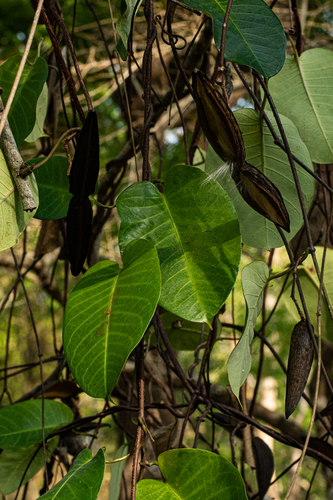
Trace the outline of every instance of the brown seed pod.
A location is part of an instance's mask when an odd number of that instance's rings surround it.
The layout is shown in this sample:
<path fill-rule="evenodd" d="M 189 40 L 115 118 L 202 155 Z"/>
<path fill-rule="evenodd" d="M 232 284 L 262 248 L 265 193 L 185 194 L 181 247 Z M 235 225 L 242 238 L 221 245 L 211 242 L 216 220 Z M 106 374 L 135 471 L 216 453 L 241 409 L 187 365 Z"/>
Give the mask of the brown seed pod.
<path fill-rule="evenodd" d="M 222 160 L 231 166 L 230 172 L 238 190 L 243 198 L 253 209 L 285 230 L 290 233 L 290 219 L 279 189 L 260 171 L 245 161 L 245 150 L 242 135 L 237 122 L 231 110 L 219 92 L 208 78 L 199 71 L 195 71 L 193 75 L 193 84 L 199 120 L 205 134 L 212 147 Z"/>
<path fill-rule="evenodd" d="M 287 380 L 285 407 L 285 414 L 287 419 L 293 413 L 301 397 L 307 382 L 308 377 L 312 366 L 314 351 L 314 347 L 310 333 L 305 320 L 301 320 L 294 328 L 291 338 L 290 345 L 290 349 L 288 361 Z"/>
<path fill-rule="evenodd" d="M 258 437 L 254 437 L 252 440 L 252 445 L 256 466 L 256 473 L 259 490 L 259 500 L 263 500 L 265 496 L 270 485 L 271 479 L 274 472 L 274 458 L 271 450 L 267 444 L 263 440 Z"/>

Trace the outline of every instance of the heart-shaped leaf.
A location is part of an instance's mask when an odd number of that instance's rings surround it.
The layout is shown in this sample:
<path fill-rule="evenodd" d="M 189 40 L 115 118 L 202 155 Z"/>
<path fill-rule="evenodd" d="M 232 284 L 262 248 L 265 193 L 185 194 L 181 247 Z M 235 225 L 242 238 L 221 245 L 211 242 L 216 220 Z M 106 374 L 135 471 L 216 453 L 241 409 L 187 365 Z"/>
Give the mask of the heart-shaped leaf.
<path fill-rule="evenodd" d="M 225 53 L 226 60 L 252 67 L 265 77 L 268 78 L 276 74 L 282 67 L 285 58 L 286 38 L 280 21 L 266 3 L 262 0 L 234 0 L 232 6 L 227 27 Z M 185 4 L 204 12 L 213 19 L 213 29 L 216 46 L 220 51 L 222 30 L 228 0 L 184 0 Z"/>
<path fill-rule="evenodd" d="M 331 84 L 333 77 L 333 54 L 331 50 L 317 48 L 303 52 L 300 58 L 296 59 L 286 55 L 286 61 L 280 73 L 270 80 L 269 88 L 278 112 L 291 119 L 295 124 L 301 137 L 309 151 L 312 161 L 319 163 L 333 163 L 333 115 L 331 111 L 333 104 L 333 89 Z"/>
<path fill-rule="evenodd" d="M 0 448 L 14 450 L 26 448 L 41 442 L 43 438 L 42 427 L 42 400 L 30 400 L 11 405 L 0 409 Z M 51 400 L 44 400 L 44 420 L 45 438 L 54 430 L 72 422 L 73 418 L 73 413 L 67 405 Z"/>
<path fill-rule="evenodd" d="M 161 265 L 162 289 L 159 303 L 166 309 L 190 321 L 210 323 L 213 316 L 219 311 L 229 294 L 236 279 L 240 258 L 240 238 L 237 218 L 230 199 L 218 183 L 197 168 L 180 165 L 169 170 L 166 176 L 164 184 L 165 191 L 162 195 L 152 183 L 140 182 L 129 187 L 118 197 L 117 207 L 121 222 L 119 240 L 121 251 L 125 248 L 128 242 L 136 238 L 144 238 L 150 241 L 157 249 Z"/>
<path fill-rule="evenodd" d="M 89 449 L 83 449 L 75 459 L 70 468 L 66 476 L 60 481 L 50 490 L 39 498 L 46 500 L 96 500 L 104 477 L 105 459 L 103 450 L 101 448 L 92 460 L 92 451 Z"/>
<path fill-rule="evenodd" d="M 293 177 L 286 153 L 276 145 L 266 125 L 263 123 L 263 134 L 261 131 L 259 118 L 255 111 L 250 109 L 245 109 L 234 112 L 243 136 L 246 153 L 246 160 L 266 175 L 280 191 L 290 218 L 290 233 L 284 233 L 288 241 L 294 236 L 303 224 L 302 214 Z M 281 247 L 283 242 L 274 224 L 250 208 L 241 197 L 231 177 L 228 169 L 223 166 L 222 162 L 210 146 L 206 158 L 206 172 L 219 181 L 230 196 L 234 204 L 239 218 L 242 238 L 243 242 L 250 246 L 258 248 L 266 248 Z M 307 149 L 302 141 L 294 124 L 288 119 L 280 115 L 292 152 L 312 170 L 313 166 Z M 296 168 L 300 181 L 306 207 L 309 210 L 314 194 L 314 179 L 300 167 L 296 163 Z M 272 113 L 267 113 L 277 133 L 277 129 L 273 122 Z"/>
<path fill-rule="evenodd" d="M 136 500 L 188 500 L 204 498 L 211 500 L 247 500 L 244 483 L 238 471 L 230 462 L 218 455 L 211 452 L 198 449 L 178 449 L 164 452 L 158 456 L 158 464 L 166 482 L 164 483 L 154 480 L 148 479 L 140 481 L 137 486 Z"/>
<path fill-rule="evenodd" d="M 74 288 L 67 302 L 65 313 L 63 339 L 66 358 L 76 381 L 85 392 L 92 397 L 108 398 L 117 382 L 126 360 L 143 335 L 154 313 L 160 295 L 160 275 L 159 262 L 156 250 L 148 241 L 140 240 L 131 243 L 126 247 L 123 257 L 123 269 L 120 269 L 117 263 L 109 261 L 101 261 L 88 270 Z"/>

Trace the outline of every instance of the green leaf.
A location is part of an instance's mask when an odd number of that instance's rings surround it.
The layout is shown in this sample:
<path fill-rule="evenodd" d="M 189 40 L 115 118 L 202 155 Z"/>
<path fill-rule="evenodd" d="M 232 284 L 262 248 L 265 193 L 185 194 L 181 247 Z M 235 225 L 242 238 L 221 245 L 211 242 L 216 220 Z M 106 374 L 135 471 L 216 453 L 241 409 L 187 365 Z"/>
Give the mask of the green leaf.
<path fill-rule="evenodd" d="M 47 83 L 45 82 L 41 93 L 38 99 L 36 107 L 36 119 L 34 127 L 32 131 L 29 135 L 25 140 L 27 142 L 35 142 L 37 139 L 46 135 L 43 130 L 45 118 L 46 118 L 48 103 L 48 90 Z"/>
<path fill-rule="evenodd" d="M 0 456 L 0 490 L 5 496 L 17 490 L 24 474 L 22 485 L 26 484 L 44 465 L 44 455 L 43 446 L 35 445 L 28 448 L 14 451 L 10 450 L 3 450 Z M 50 439 L 47 443 L 47 449 L 46 453 L 47 459 L 49 459 L 59 443 L 59 436 Z M 32 461 L 28 469 L 27 468 L 31 460 Z"/>
<path fill-rule="evenodd" d="M 0 448 L 14 450 L 28 447 L 41 442 L 43 438 L 42 429 L 42 400 L 30 400 L 8 406 L 0 409 Z M 44 400 L 44 417 L 45 437 L 47 437 L 51 432 L 72 422 L 73 418 L 73 413 L 67 405 L 51 400 Z"/>
<path fill-rule="evenodd" d="M 279 190 L 282 196 L 290 218 L 290 233 L 284 233 L 288 241 L 293 238 L 302 225 L 303 220 L 294 180 L 286 153 L 276 145 L 266 125 L 263 125 L 263 134 L 261 133 L 258 115 L 252 109 L 242 109 L 234 113 L 242 133 L 246 152 L 246 161 L 264 173 L 274 184 Z M 221 166 L 222 161 L 209 145 L 206 160 L 206 172 L 217 179 L 233 200 L 239 219 L 243 243 L 256 248 L 273 248 L 282 246 L 283 242 L 274 224 L 247 205 L 240 195 L 230 175 L 229 169 Z M 313 171 L 313 166 L 307 149 L 302 141 L 294 124 L 287 118 L 280 115 L 292 152 Z M 314 193 L 315 183 L 313 178 L 299 166 L 295 164 L 299 178 L 307 210 L 310 208 Z M 280 137 L 271 112 L 267 112 L 268 117 L 271 121 L 275 130 Z"/>
<path fill-rule="evenodd" d="M 48 66 L 46 61 L 41 57 L 37 57 L 33 65 L 26 63 L 20 82 L 18 87 L 8 116 L 8 120 L 17 145 L 18 147 L 22 142 L 32 131 L 34 127 L 36 119 L 36 108 L 38 99 L 41 93 L 48 74 Z M 8 98 L 22 58 L 22 56 L 17 55 L 7 60 L 0 68 L 0 77 L 1 87 L 3 88 L 2 99 L 5 105 Z"/>
<path fill-rule="evenodd" d="M 284 62 L 286 45 L 286 38 L 281 23 L 274 13 L 263 0 L 234 0 L 232 6 L 227 27 L 225 54 L 225 58 L 230 61 L 252 67 L 265 77 L 269 78 L 279 72 Z M 185 4 L 203 12 L 213 19 L 213 29 L 216 46 L 220 51 L 222 30 L 228 0 L 184 0 Z"/>
<path fill-rule="evenodd" d="M 39 206 L 37 211 L 34 216 L 36 219 L 47 220 L 55 220 L 66 216 L 70 200 L 72 196 L 69 192 L 69 180 L 67 176 L 68 165 L 67 158 L 60 156 L 53 156 L 43 165 L 34 171 L 39 191 Z M 43 158 L 37 158 L 26 162 L 31 165 L 36 164 L 43 160 Z"/>
<path fill-rule="evenodd" d="M 116 24 L 116 28 L 120 36 L 116 48 L 124 62 L 127 58 L 128 54 L 127 50 L 128 40 L 130 33 L 132 22 L 132 20 L 135 16 L 141 4 L 142 0 L 138 4 L 135 11 L 135 7 L 137 3 L 137 0 L 121 0 L 121 15 Z"/>
<path fill-rule="evenodd" d="M 243 268 L 242 273 L 242 283 L 243 291 L 247 306 L 247 314 L 245 327 L 241 338 L 229 357 L 227 364 L 228 376 L 231 388 L 234 394 L 238 397 L 240 387 L 245 381 L 251 368 L 251 355 L 250 348 L 254 335 L 254 328 L 259 314 L 262 308 L 263 300 L 262 292 L 267 282 L 269 275 L 269 270 L 267 264 L 262 261 L 255 261 Z"/>
<path fill-rule="evenodd" d="M 39 498 L 45 500 L 96 500 L 103 480 L 105 464 L 105 456 L 101 448 L 92 460 L 92 451 L 89 449 L 83 449 L 75 459 L 70 468 L 66 476 L 50 490 Z"/>
<path fill-rule="evenodd" d="M 123 257 L 123 269 L 121 270 L 116 262 L 101 261 L 87 271 L 72 291 L 67 303 L 65 313 L 63 339 L 66 358 L 76 381 L 85 392 L 91 396 L 104 398 L 109 397 L 119 377 L 127 358 L 143 336 L 155 310 L 160 295 L 160 273 L 157 252 L 149 242 L 141 240 L 130 243 L 126 248 Z"/>
<path fill-rule="evenodd" d="M 203 324 L 191 322 L 171 313 L 161 314 L 161 319 L 171 345 L 174 350 L 181 351 L 183 350 L 192 352 L 197 348 L 201 341 L 202 330 Z M 210 329 L 205 325 L 204 341 L 206 341 Z M 151 345 L 157 345 L 155 334 L 151 338 Z M 220 322 L 218 322 L 219 329 L 221 326 Z M 217 332 L 217 336 L 219 336 L 219 332 Z"/>
<path fill-rule="evenodd" d="M 122 460 L 122 461 L 115 463 L 111 465 L 111 475 L 109 487 L 109 500 L 119 500 L 122 476 L 123 471 L 126 464 L 126 460 Z M 123 443 L 118 449 L 114 458 L 116 460 L 125 456 L 128 454 L 128 445 Z"/>
<path fill-rule="evenodd" d="M 26 212 L 23 209 L 22 202 L 17 190 L 16 186 L 9 171 L 7 164 L 2 152 L 0 150 L 0 251 L 5 250 L 16 244 L 19 236 L 24 230 L 34 215 L 36 211 Z M 29 178 L 29 180 L 32 191 L 37 206 L 38 208 L 38 193 L 37 184 L 33 173 Z"/>
<path fill-rule="evenodd" d="M 288 56 L 280 73 L 269 82 L 269 88 L 278 112 L 290 118 L 295 124 L 298 129 L 300 136 L 308 148 L 312 161 L 325 164 L 333 162 L 333 116 L 332 112 L 333 100 L 333 89 L 332 85 L 333 73 L 333 54 L 331 50 L 316 48 L 304 52 L 298 60 Z"/>
<path fill-rule="evenodd" d="M 309 255 L 301 267 L 298 267 L 297 272 L 302 288 L 310 318 L 316 334 L 318 333 L 317 322 L 317 309 L 318 303 L 319 281 L 313 264 L 312 257 Z M 333 323 L 325 297 L 323 294 L 321 308 L 321 327 L 323 337 L 333 342 Z M 333 301 L 333 249 L 327 249 L 324 273 L 324 282 L 331 304 Z M 288 279 L 286 287 L 282 297 L 284 305 L 292 315 L 296 321 L 300 320 L 296 307 L 290 296 L 293 279 L 292 274 Z M 316 256 L 320 267 L 321 265 L 323 251 L 323 247 L 316 247 Z M 301 306 L 300 298 L 298 293 L 297 286 L 295 286 L 295 298 Z"/>
<path fill-rule="evenodd" d="M 247 500 L 244 483 L 238 471 L 230 462 L 218 455 L 211 452 L 198 449 L 178 449 L 164 452 L 158 456 L 158 464 L 166 482 L 162 483 L 156 480 L 152 480 L 148 479 L 140 481 L 137 486 L 136 500 L 191 500 L 195 499 L 216 500 Z"/>
<path fill-rule="evenodd" d="M 179 165 L 168 171 L 164 185 L 165 191 L 162 195 L 155 186 L 148 182 L 139 182 L 126 189 L 117 199 L 117 207 L 121 222 L 119 242 L 122 252 L 127 243 L 136 238 L 146 238 L 157 248 L 161 266 L 162 284 L 160 306 L 190 321 L 210 323 L 211 319 L 220 309 L 231 291 L 238 272 L 241 251 L 238 221 L 230 199 L 218 183 L 210 178 L 202 171 L 194 167 Z"/>

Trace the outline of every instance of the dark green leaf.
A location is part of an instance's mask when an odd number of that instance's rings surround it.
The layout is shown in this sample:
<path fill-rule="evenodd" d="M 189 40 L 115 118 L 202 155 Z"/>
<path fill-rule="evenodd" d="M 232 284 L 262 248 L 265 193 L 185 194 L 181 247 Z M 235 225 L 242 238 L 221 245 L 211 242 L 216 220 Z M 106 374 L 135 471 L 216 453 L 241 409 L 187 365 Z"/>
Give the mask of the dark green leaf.
<path fill-rule="evenodd" d="M 66 476 L 50 490 L 39 498 L 45 500 L 96 500 L 104 477 L 105 459 L 104 454 L 101 448 L 93 459 L 91 449 L 86 449 L 81 451 L 72 464 Z"/>
<path fill-rule="evenodd" d="M 0 409 L 0 448 L 15 450 L 28 447 L 41 442 L 43 438 L 42 429 L 42 400 L 30 400 L 23 402 L 14 404 Z M 44 416 L 45 438 L 54 430 L 72 422 L 73 418 L 73 413 L 67 405 L 51 400 L 44 400 Z"/>
<path fill-rule="evenodd" d="M 122 252 L 128 242 L 136 238 L 145 238 L 153 243 L 158 252 L 161 265 L 162 285 L 160 304 L 166 309 L 190 321 L 209 323 L 222 306 L 231 291 L 237 275 L 240 258 L 240 238 L 237 218 L 231 201 L 219 184 L 197 168 L 180 165 L 169 170 L 164 183 L 165 191 L 163 196 L 155 186 L 147 182 L 136 183 L 128 188 L 118 197 L 117 206 L 121 222 L 119 238 L 120 247 Z"/>
<path fill-rule="evenodd" d="M 48 66 L 46 60 L 38 56 L 33 65 L 26 63 L 23 73 L 8 116 L 9 123 L 18 147 L 26 137 L 30 134 L 34 127 L 36 119 L 36 107 L 38 99 L 41 93 L 48 74 Z M 20 64 L 22 56 L 17 55 L 7 60 L 0 68 L 0 82 L 3 89 L 2 99 L 5 105 L 10 92 Z"/>
<path fill-rule="evenodd" d="M 262 0 L 234 0 L 232 6 L 227 28 L 225 54 L 226 60 L 252 67 L 265 77 L 269 78 L 279 72 L 284 62 L 286 45 L 286 38 L 280 21 L 266 3 Z M 184 3 L 209 15 L 213 20 L 213 29 L 216 46 L 220 51 L 222 29 L 228 0 L 184 0 Z"/>
<path fill-rule="evenodd" d="M 94 397 L 109 397 L 119 377 L 126 360 L 143 335 L 154 313 L 160 295 L 160 273 L 157 252 L 149 242 L 140 240 L 127 245 L 123 258 L 124 266 L 122 270 L 115 262 L 103 261 L 89 269 L 74 288 L 67 302 L 65 313 L 63 338 L 66 358 L 76 381 L 85 392 Z"/>
<path fill-rule="evenodd" d="M 67 213 L 70 201 L 72 197 L 69 191 L 69 181 L 67 175 L 68 163 L 66 158 L 61 156 L 53 156 L 43 165 L 34 171 L 37 182 L 39 193 L 39 206 L 37 211 L 34 216 L 36 219 L 47 220 L 55 220 L 65 217 Z M 44 158 L 37 158 L 26 162 L 31 165 L 40 162 Z"/>
<path fill-rule="evenodd" d="M 165 484 L 155 480 L 148 479 L 138 482 L 137 487 L 136 500 L 187 500 L 191 499 L 228 500 L 247 500 L 244 483 L 238 471 L 230 462 L 218 455 L 210 452 L 198 449 L 179 449 L 164 452 L 158 456 L 158 464 L 165 479 Z"/>

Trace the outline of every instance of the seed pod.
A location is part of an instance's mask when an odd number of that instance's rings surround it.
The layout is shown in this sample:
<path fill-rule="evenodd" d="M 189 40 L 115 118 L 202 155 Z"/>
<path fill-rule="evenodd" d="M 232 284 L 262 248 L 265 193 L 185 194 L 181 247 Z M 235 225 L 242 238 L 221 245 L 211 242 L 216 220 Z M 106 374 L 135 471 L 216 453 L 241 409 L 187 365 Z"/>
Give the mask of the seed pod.
<path fill-rule="evenodd" d="M 302 320 L 295 326 L 291 337 L 289 357 L 288 361 L 287 380 L 285 407 L 285 414 L 287 419 L 293 413 L 301 397 L 307 382 L 308 377 L 310 372 L 313 360 L 314 350 L 312 339 L 305 320 Z"/>
<path fill-rule="evenodd" d="M 95 110 L 90 110 L 84 123 L 80 133 L 73 161 L 70 172 L 69 183 L 70 184 L 69 191 L 72 194 L 80 201 L 84 200 L 90 195 L 94 193 L 99 171 L 99 140 L 97 114 Z"/>
<path fill-rule="evenodd" d="M 81 271 L 89 249 L 92 230 L 92 207 L 89 198 L 79 201 L 74 196 L 70 201 L 67 216 L 67 243 L 69 255 L 69 259 L 71 266 L 71 271 L 73 276 L 77 276 Z"/>
<path fill-rule="evenodd" d="M 259 500 L 263 500 L 270 485 L 271 480 L 274 470 L 274 458 L 271 450 L 269 446 L 261 439 L 255 436 L 252 440 L 252 445 L 256 466 L 256 473 L 259 491 Z"/>
<path fill-rule="evenodd" d="M 261 172 L 245 161 L 245 149 L 242 135 L 236 120 L 231 110 L 219 92 L 208 78 L 202 72 L 198 71 L 193 74 L 193 84 L 199 120 L 205 134 L 213 148 L 223 161 L 228 163 L 231 168 L 230 172 L 239 192 L 245 201 L 256 211 L 290 233 L 290 223 L 289 216 L 280 192 L 276 186 Z"/>

